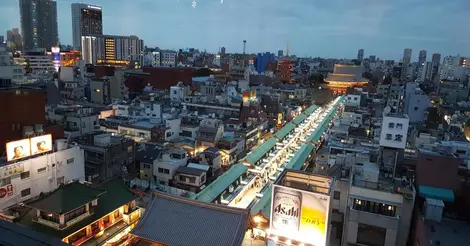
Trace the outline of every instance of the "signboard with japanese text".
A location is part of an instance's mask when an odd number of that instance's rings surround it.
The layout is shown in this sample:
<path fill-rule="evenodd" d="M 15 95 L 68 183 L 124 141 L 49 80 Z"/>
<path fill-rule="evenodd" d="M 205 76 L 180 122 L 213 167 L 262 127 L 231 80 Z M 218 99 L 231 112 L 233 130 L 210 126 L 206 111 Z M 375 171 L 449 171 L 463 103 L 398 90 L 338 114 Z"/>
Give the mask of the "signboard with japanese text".
<path fill-rule="evenodd" d="M 11 176 L 19 174 L 23 172 L 24 172 L 24 164 L 22 163 L 14 163 L 0 168 L 0 179 L 6 178 Z"/>
<path fill-rule="evenodd" d="M 270 231 L 275 235 L 285 237 L 294 240 L 318 246 L 326 245 L 327 241 L 328 219 L 330 202 L 330 198 L 328 195 L 300 190 L 278 185 L 273 185 L 271 209 Z"/>

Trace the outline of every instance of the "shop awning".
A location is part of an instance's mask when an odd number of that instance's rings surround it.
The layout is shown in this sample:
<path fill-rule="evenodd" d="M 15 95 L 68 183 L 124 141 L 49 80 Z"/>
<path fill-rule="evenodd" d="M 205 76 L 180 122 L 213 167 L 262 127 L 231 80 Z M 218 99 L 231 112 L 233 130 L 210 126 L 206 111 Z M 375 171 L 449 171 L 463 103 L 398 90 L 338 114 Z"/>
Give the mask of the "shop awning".
<path fill-rule="evenodd" d="M 446 189 L 429 186 L 421 185 L 419 185 L 419 195 L 424 198 L 438 199 L 439 200 L 450 202 L 454 202 L 455 199 L 453 191 L 449 189 Z"/>

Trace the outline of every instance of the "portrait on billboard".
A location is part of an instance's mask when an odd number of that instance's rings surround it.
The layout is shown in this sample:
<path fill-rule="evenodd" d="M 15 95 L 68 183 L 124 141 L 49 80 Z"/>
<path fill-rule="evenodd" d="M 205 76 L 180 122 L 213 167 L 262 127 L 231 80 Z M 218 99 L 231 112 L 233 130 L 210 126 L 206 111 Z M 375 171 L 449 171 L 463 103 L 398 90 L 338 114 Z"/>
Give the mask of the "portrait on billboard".
<path fill-rule="evenodd" d="M 34 155 L 43 153 L 47 152 L 52 151 L 52 138 L 50 134 L 46 135 L 40 136 L 38 136 L 31 138 L 31 154 Z"/>
<path fill-rule="evenodd" d="M 24 140 L 12 141 L 14 142 L 9 142 L 6 144 L 7 156 L 7 161 L 16 160 L 18 160 L 27 157 L 31 155 L 29 139 L 22 139 Z"/>

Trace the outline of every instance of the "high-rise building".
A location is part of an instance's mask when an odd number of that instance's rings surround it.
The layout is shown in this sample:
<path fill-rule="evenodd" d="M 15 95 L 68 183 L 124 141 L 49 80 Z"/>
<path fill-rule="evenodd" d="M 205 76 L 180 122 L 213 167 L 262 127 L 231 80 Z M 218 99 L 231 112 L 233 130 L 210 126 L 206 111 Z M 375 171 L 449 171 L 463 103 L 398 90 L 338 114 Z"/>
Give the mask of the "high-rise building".
<path fill-rule="evenodd" d="M 434 53 L 432 56 L 432 63 L 436 64 L 440 64 L 441 56 L 441 54 L 439 53 Z"/>
<path fill-rule="evenodd" d="M 370 55 L 369 58 L 371 62 L 375 62 L 376 60 L 376 56 L 374 55 Z"/>
<path fill-rule="evenodd" d="M 102 8 L 98 6 L 91 5 L 80 3 L 72 3 L 71 7 L 72 9 L 72 19 L 73 41 L 73 45 L 74 49 L 79 50 L 81 49 L 81 36 L 103 35 L 102 18 Z"/>
<path fill-rule="evenodd" d="M 56 1 L 50 0 L 19 0 L 21 26 L 23 41 L 23 50 L 29 50 L 37 48 L 43 48 L 50 49 L 50 48 L 58 45 L 58 35 L 57 12 L 57 5 Z"/>
<path fill-rule="evenodd" d="M 420 49 L 418 61 L 419 66 L 423 66 L 423 65 L 426 61 L 427 51 L 424 49 L 422 49 L 421 51 Z"/>
<path fill-rule="evenodd" d="M 359 49 L 358 51 L 357 60 L 361 62 L 363 61 L 364 55 L 364 49 Z"/>
<path fill-rule="evenodd" d="M 265 53 L 259 53 L 257 54 L 256 63 L 256 70 L 258 73 L 262 73 L 265 72 L 267 67 L 269 63 L 275 59 L 275 55 L 273 53 L 267 52 Z"/>
<path fill-rule="evenodd" d="M 82 58 L 88 64 L 112 66 L 124 67 L 130 64 L 130 61 L 136 61 L 142 63 L 144 45 L 142 40 L 141 40 L 136 36 L 125 36 L 103 35 L 98 35 L 94 36 L 81 36 Z"/>
<path fill-rule="evenodd" d="M 404 51 L 403 60 L 403 64 L 409 65 L 411 62 L 412 49 L 410 48 L 406 48 Z"/>
<path fill-rule="evenodd" d="M 22 38 L 18 28 L 13 28 L 12 30 L 8 30 L 7 33 L 7 38 L 6 40 L 7 48 L 12 51 L 18 50 L 22 50 Z"/>
<path fill-rule="evenodd" d="M 2 35 L 0 35 L 0 45 L 4 43 L 5 41 L 4 36 Z"/>
<path fill-rule="evenodd" d="M 278 57 L 282 57 L 283 55 L 283 50 L 278 50 Z"/>
<path fill-rule="evenodd" d="M 223 47 L 221 49 L 221 55 L 225 55 L 226 51 L 226 49 L 227 48 Z"/>

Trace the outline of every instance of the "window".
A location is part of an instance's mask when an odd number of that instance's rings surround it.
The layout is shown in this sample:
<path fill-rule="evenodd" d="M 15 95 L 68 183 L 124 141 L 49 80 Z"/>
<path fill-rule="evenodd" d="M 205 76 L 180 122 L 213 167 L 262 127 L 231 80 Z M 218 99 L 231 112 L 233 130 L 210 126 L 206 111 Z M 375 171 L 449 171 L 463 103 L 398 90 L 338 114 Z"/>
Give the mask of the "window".
<path fill-rule="evenodd" d="M 133 147 L 132 146 L 128 146 L 127 150 L 129 154 L 130 153 L 131 153 L 133 149 Z"/>
<path fill-rule="evenodd" d="M 395 137 L 395 141 L 402 141 L 403 135 L 400 134 L 396 134 Z"/>
<path fill-rule="evenodd" d="M 11 184 L 11 177 L 7 177 L 7 178 L 0 179 L 0 186 L 3 186 L 1 187 Z"/>
<path fill-rule="evenodd" d="M 20 174 L 21 180 L 25 179 L 30 177 L 30 173 L 31 172 L 28 171 L 24 172 Z"/>
<path fill-rule="evenodd" d="M 46 167 L 42 167 L 44 168 L 40 168 L 36 171 L 39 173 L 43 173 L 42 172 L 46 171 Z"/>
<path fill-rule="evenodd" d="M 384 228 L 369 225 L 360 223 L 358 225 L 357 239 L 357 243 L 373 246 L 380 246 L 385 245 L 386 229 Z"/>
<path fill-rule="evenodd" d="M 397 129 L 402 129 L 403 128 L 403 124 L 399 123 L 397 123 L 396 126 Z"/>
<path fill-rule="evenodd" d="M 356 97 L 353 98 L 355 102 L 356 101 L 359 99 Z"/>
<path fill-rule="evenodd" d="M 205 178 L 206 178 L 204 174 L 202 177 L 201 175 L 201 183 L 204 183 L 205 182 Z"/>
<path fill-rule="evenodd" d="M 70 164 L 74 162 L 74 158 L 69 158 L 71 159 L 67 159 L 67 164 Z"/>
<path fill-rule="evenodd" d="M 340 200 L 340 192 L 338 191 L 334 191 L 333 198 L 336 200 Z"/>
<path fill-rule="evenodd" d="M 366 212 L 373 213 L 385 216 L 395 217 L 397 213 L 397 207 L 392 205 L 388 205 L 388 204 L 369 201 L 366 200 L 354 199 L 353 205 L 353 209 Z"/>
<path fill-rule="evenodd" d="M 414 107 L 414 111 L 418 111 L 418 107 Z"/>
<path fill-rule="evenodd" d="M 21 197 L 25 197 L 31 194 L 31 192 L 30 188 L 28 188 L 21 191 Z"/>
<path fill-rule="evenodd" d="M 164 169 L 164 173 L 167 174 L 169 174 L 169 170 L 168 169 Z"/>
<path fill-rule="evenodd" d="M 144 164 L 144 169 L 150 169 L 151 168 L 149 164 Z"/>
<path fill-rule="evenodd" d="M 386 140 L 391 140 L 392 138 L 392 134 L 386 134 Z"/>
<path fill-rule="evenodd" d="M 394 123 L 389 123 L 388 126 L 390 128 L 394 128 L 395 123 L 394 125 Z"/>
<path fill-rule="evenodd" d="M 65 183 L 65 179 L 63 175 L 62 177 L 57 178 L 57 186 L 58 186 Z"/>
<path fill-rule="evenodd" d="M 196 182 L 196 178 L 194 177 L 189 177 L 189 183 L 195 183 Z"/>

